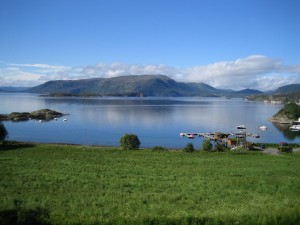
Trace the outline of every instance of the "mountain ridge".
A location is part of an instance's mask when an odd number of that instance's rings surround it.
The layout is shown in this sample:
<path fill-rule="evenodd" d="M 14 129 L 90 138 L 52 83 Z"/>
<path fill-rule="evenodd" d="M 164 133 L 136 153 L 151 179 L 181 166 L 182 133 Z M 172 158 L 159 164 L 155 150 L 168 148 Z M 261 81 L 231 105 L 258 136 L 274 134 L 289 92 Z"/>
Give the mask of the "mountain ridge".
<path fill-rule="evenodd" d="M 123 76 L 108 78 L 94 78 L 74 80 L 52 80 L 36 86 L 22 90 L 14 87 L 9 87 L 9 92 L 24 92 L 44 94 L 57 94 L 57 96 L 70 95 L 78 96 L 82 95 L 115 96 L 150 96 L 191 97 L 195 96 L 204 97 L 246 97 L 251 96 L 264 95 L 267 93 L 293 93 L 300 90 L 300 84 L 293 84 L 280 87 L 277 89 L 266 93 L 253 89 L 245 89 L 237 91 L 229 89 L 218 89 L 204 83 L 192 83 L 179 82 L 165 75 L 126 75 L 128 76 Z M 8 87 L 0 87 L 0 91 L 4 90 L 6 92 Z"/>
<path fill-rule="evenodd" d="M 178 82 L 165 75 L 130 75 L 126 76 L 122 76 L 109 78 L 96 78 L 76 80 L 61 80 L 49 81 L 45 83 L 28 89 L 29 92 L 42 94 L 53 93 L 66 93 L 70 94 L 91 93 L 106 96 L 155 96 L 159 97 L 162 96 L 181 97 L 185 96 L 190 97 L 194 96 L 217 97 L 230 95 L 231 97 L 235 95 L 235 91 L 226 91 L 218 89 L 204 83 L 190 83 Z M 241 91 L 236 92 L 239 97 L 259 92 L 260 91 L 254 90 L 245 92 Z"/>

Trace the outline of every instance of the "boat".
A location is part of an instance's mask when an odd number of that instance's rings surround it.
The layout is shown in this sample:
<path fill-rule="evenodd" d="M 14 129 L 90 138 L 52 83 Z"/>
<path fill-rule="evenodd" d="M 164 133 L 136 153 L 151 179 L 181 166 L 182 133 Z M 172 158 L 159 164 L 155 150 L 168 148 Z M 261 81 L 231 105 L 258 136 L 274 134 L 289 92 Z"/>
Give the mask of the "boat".
<path fill-rule="evenodd" d="M 197 133 L 180 133 L 181 138 L 182 137 L 186 137 L 190 139 L 194 139 L 197 135 Z"/>
<path fill-rule="evenodd" d="M 263 130 L 267 130 L 267 127 L 263 125 L 264 126 L 260 126 L 260 129 Z"/>
<path fill-rule="evenodd" d="M 240 125 L 235 128 L 239 129 L 246 129 L 245 125 Z"/>
<path fill-rule="evenodd" d="M 289 128 L 290 130 L 295 131 L 300 131 L 300 119 L 299 117 L 298 121 L 293 121 L 291 128 L 290 126 Z"/>
<path fill-rule="evenodd" d="M 189 134 L 186 136 L 190 139 L 194 139 L 195 137 L 195 135 L 193 134 Z"/>
<path fill-rule="evenodd" d="M 260 138 L 260 135 L 256 134 L 251 134 L 251 137 L 254 138 Z"/>

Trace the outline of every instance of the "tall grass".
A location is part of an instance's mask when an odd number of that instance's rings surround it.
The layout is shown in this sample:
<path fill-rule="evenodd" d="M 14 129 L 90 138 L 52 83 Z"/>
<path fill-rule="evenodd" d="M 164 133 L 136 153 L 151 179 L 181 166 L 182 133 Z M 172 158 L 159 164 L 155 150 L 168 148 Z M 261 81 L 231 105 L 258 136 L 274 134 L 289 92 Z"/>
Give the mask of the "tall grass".
<path fill-rule="evenodd" d="M 8 150 L 0 151 L 0 211 L 14 208 L 15 200 L 22 202 L 23 209 L 34 209 L 38 207 L 48 210 L 51 224 L 296 224 L 300 219 L 300 154 L 296 153 L 279 156 L 275 156 L 256 153 L 187 153 L 179 151 L 153 151 L 149 150 L 127 151 L 111 148 L 38 144 L 19 147 L 16 145 Z"/>

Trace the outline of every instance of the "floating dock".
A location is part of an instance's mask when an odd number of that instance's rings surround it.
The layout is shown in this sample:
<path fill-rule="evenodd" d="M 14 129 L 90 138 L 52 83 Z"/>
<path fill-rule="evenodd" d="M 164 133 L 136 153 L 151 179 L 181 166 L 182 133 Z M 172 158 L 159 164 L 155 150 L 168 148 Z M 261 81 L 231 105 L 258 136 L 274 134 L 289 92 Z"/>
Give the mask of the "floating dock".
<path fill-rule="evenodd" d="M 224 144 L 227 146 L 235 146 L 238 144 L 237 143 L 241 142 L 245 143 L 247 137 L 257 138 L 261 138 L 260 137 L 258 134 L 248 133 L 246 131 L 242 131 L 240 132 L 236 132 L 226 133 L 220 132 L 208 133 L 204 133 L 198 132 L 200 133 L 192 132 L 181 132 L 180 135 L 182 137 L 186 137 L 190 139 L 194 139 L 196 137 L 200 137 L 208 139 L 212 141 L 213 141 Z"/>

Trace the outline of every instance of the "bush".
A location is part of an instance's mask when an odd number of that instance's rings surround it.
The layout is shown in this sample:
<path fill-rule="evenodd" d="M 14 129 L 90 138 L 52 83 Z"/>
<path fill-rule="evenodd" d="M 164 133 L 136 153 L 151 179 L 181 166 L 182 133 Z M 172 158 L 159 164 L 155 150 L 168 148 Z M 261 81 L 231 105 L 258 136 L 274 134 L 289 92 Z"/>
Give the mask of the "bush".
<path fill-rule="evenodd" d="M 223 144 L 219 143 L 215 145 L 214 150 L 214 151 L 219 152 L 223 152 L 227 150 L 227 149 Z"/>
<path fill-rule="evenodd" d="M 212 151 L 213 147 L 213 145 L 212 145 L 210 140 L 209 139 L 205 139 L 202 144 L 202 150 L 207 151 Z"/>
<path fill-rule="evenodd" d="M 121 147 L 125 150 L 134 150 L 138 149 L 141 143 L 137 136 L 138 135 L 132 134 L 125 134 L 122 138 L 121 136 L 120 143 Z"/>
<path fill-rule="evenodd" d="M 5 124 L 0 123 L 0 141 L 4 141 L 8 134 L 8 133 L 4 125 Z"/>
<path fill-rule="evenodd" d="M 195 151 L 194 147 L 192 143 L 188 143 L 184 149 L 183 150 L 183 151 L 188 152 L 194 152 Z"/>
<path fill-rule="evenodd" d="M 167 149 L 163 147 L 159 146 L 155 146 L 151 149 L 154 151 L 166 151 Z"/>
<path fill-rule="evenodd" d="M 280 144 L 279 142 L 278 149 L 281 153 L 282 152 L 288 153 L 293 151 L 292 145 L 291 147 L 288 143 L 282 142 Z"/>

